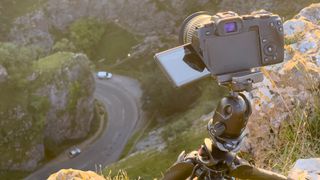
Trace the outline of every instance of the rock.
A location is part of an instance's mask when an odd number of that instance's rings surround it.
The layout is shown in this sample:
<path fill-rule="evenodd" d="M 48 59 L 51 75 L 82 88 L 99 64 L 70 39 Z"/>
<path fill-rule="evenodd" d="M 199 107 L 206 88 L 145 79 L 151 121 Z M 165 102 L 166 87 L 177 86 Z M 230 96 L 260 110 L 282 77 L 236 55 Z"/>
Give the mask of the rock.
<path fill-rule="evenodd" d="M 45 48 L 48 53 L 50 51 L 53 45 L 53 38 L 49 31 L 53 28 L 64 31 L 73 22 L 84 17 L 94 17 L 105 22 L 113 22 L 133 33 L 147 36 L 159 33 L 169 35 L 174 31 L 178 31 L 175 25 L 175 21 L 178 17 L 167 11 L 160 11 L 155 2 L 148 0 L 126 1 L 110 0 L 112 1 L 102 0 L 96 0 L 92 1 L 84 0 L 75 1 L 69 0 L 49 0 L 44 7 L 23 17 L 17 18 L 10 33 L 10 40 L 18 44 L 27 45 L 34 45 Z M 128 14 L 130 14 L 130 18 L 128 18 Z"/>
<path fill-rule="evenodd" d="M 320 158 L 315 158 L 311 159 L 300 159 L 297 161 L 296 162 L 294 166 L 289 173 L 289 177 L 290 177 L 297 180 L 305 179 L 312 180 L 316 180 L 320 179 Z"/>
<path fill-rule="evenodd" d="M 139 151 L 144 151 L 152 149 L 156 149 L 157 151 L 161 151 L 165 149 L 167 146 L 166 141 L 165 143 L 162 137 L 161 136 L 162 131 L 163 133 L 163 128 L 159 128 L 159 129 L 149 132 L 149 133 L 146 138 L 145 138 L 141 140 L 136 144 L 134 152 Z"/>
<path fill-rule="evenodd" d="M 267 141 L 272 141 L 272 135 L 269 134 L 271 130 L 274 134 L 278 134 L 282 122 L 290 117 L 294 111 L 296 107 L 303 107 L 309 104 L 315 104 L 314 94 L 315 88 L 320 86 L 320 68 L 319 64 L 320 42 L 320 31 L 317 20 L 320 15 L 320 4 L 315 4 L 302 10 L 295 18 L 284 23 L 284 27 L 286 39 L 290 39 L 285 47 L 285 51 L 286 57 L 284 62 L 276 65 L 264 68 L 263 71 L 265 78 L 263 82 L 256 85 L 257 89 L 252 92 L 254 99 L 252 99 L 253 107 L 253 114 L 248 124 L 250 131 L 250 137 L 248 140 L 257 158 L 261 154 L 272 145 Z M 264 158 L 258 158 L 255 165 L 263 164 Z M 319 13 L 316 15 L 313 13 Z"/>
<path fill-rule="evenodd" d="M 95 86 L 95 82 L 90 67 L 89 61 L 86 55 L 70 53 L 57 53 L 34 62 L 29 74 L 17 79 L 8 79 L 8 84 L 16 88 L 16 90 L 7 90 L 1 85 L 0 101 L 4 102 L 0 108 L 0 155 L 0 170 L 7 170 L 32 171 L 36 169 L 45 156 L 45 151 L 55 153 L 60 145 L 65 142 L 85 138 L 89 133 L 94 113 L 94 99 L 93 94 Z M 11 52 L 19 47 L 14 46 L 7 51 Z M 9 57 L 16 57 L 13 52 Z M 16 87 L 17 81 L 22 85 Z M 25 81 L 19 82 L 25 77 Z M 11 68 L 13 72 L 16 69 Z M 26 52 L 25 48 L 22 52 Z M 0 50 L 5 51 L 5 49 Z"/>
<path fill-rule="evenodd" d="M 65 31 L 72 22 L 85 17 L 93 17 L 106 22 L 113 22 L 132 33 L 144 36 L 145 37 L 158 35 L 169 38 L 173 36 L 177 38 L 180 26 L 176 22 L 181 22 L 191 13 L 202 10 L 206 10 L 210 12 L 234 10 L 240 14 L 249 13 L 262 7 L 267 10 L 274 12 L 280 12 L 284 14 L 289 14 L 293 11 L 297 11 L 302 5 L 298 2 L 294 2 L 269 0 L 264 1 L 256 0 L 240 0 L 236 2 L 232 0 L 210 1 L 206 0 L 192 1 L 166 0 L 155 1 L 153 0 L 137 0 L 133 1 L 117 0 L 80 0 L 76 1 L 72 0 L 48 0 L 46 4 L 41 8 L 22 17 L 17 18 L 11 30 L 9 39 L 19 44 L 28 45 L 35 45 L 46 48 L 46 52 L 51 51 L 53 45 L 54 37 L 50 34 L 50 30 L 55 29 Z M 309 15 L 305 13 L 306 18 Z"/>
<path fill-rule="evenodd" d="M 308 7 L 307 7 L 300 11 L 300 13 L 295 17 L 297 18 L 301 18 L 311 22 L 314 24 L 319 24 L 320 16 L 320 4 L 313 4 Z"/>
<path fill-rule="evenodd" d="M 94 172 L 90 171 L 85 171 L 70 169 L 63 169 L 58 172 L 49 176 L 48 180 L 62 180 L 66 179 L 67 180 L 71 179 L 78 180 L 105 180 L 105 178 L 99 175 Z"/>
<path fill-rule="evenodd" d="M 2 83 L 6 81 L 8 74 L 6 69 L 1 65 L 0 66 L 0 83 Z"/>
<path fill-rule="evenodd" d="M 56 71 L 49 74 L 44 73 L 42 68 L 37 71 L 44 76 L 52 76 L 49 83 L 38 90 L 37 94 L 44 96 L 49 98 L 50 105 L 50 109 L 47 114 L 45 125 L 45 136 L 46 148 L 51 149 L 67 140 L 74 140 L 84 138 L 87 136 L 90 130 L 91 120 L 93 119 L 94 101 L 93 95 L 95 87 L 95 82 L 89 67 L 89 61 L 85 55 L 68 53 L 57 53 L 44 59 L 40 59 L 39 62 L 42 63 L 53 61 L 59 61 L 59 58 L 66 58 L 66 63 L 61 64 Z"/>

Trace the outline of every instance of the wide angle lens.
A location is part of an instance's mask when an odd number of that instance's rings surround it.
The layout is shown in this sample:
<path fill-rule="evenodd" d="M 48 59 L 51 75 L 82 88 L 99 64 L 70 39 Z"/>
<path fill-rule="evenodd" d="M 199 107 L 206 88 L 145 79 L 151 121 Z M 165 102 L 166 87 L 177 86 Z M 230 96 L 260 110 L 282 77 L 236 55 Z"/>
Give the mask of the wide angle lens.
<path fill-rule="evenodd" d="M 179 36 L 179 40 L 180 44 L 182 44 L 191 43 L 193 34 L 195 33 L 196 29 L 199 25 L 204 24 L 209 22 L 212 16 L 209 12 L 203 11 L 199 11 L 201 12 L 197 12 L 187 17 L 184 21 L 181 27 Z"/>

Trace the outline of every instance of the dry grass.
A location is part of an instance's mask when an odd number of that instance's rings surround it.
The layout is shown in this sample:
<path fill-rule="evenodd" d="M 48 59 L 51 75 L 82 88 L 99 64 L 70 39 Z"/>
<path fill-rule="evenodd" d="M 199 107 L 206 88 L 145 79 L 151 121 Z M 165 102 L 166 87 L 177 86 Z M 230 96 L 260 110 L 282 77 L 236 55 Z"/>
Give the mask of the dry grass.
<path fill-rule="evenodd" d="M 128 176 L 127 172 L 122 170 L 121 170 L 116 174 L 118 175 L 112 176 L 111 177 L 112 172 L 111 174 L 111 171 L 110 171 L 108 176 L 104 177 L 107 179 L 105 180 L 129 180 L 130 178 Z"/>
<path fill-rule="evenodd" d="M 271 82 L 273 87 L 278 93 L 278 97 L 280 101 L 272 111 L 278 111 L 281 113 L 288 113 L 288 115 L 277 130 L 273 131 L 276 128 L 269 126 L 270 130 L 262 140 L 264 142 L 258 143 L 263 146 L 258 147 L 254 151 L 258 149 L 259 153 L 255 154 L 253 158 L 257 163 L 257 165 L 286 174 L 292 167 L 295 161 L 302 158 L 307 158 L 320 157 L 320 98 L 319 79 L 320 68 L 313 61 L 311 57 L 306 54 L 295 52 L 291 60 L 284 65 L 284 70 L 288 79 L 277 82 L 271 79 L 271 75 L 266 71 L 266 75 Z M 279 91 L 279 89 L 283 89 L 281 85 L 295 88 L 295 93 L 300 93 L 301 88 L 296 86 L 302 86 L 304 90 L 303 91 L 309 95 L 305 102 L 299 100 L 298 94 L 296 94 L 292 97 L 293 103 L 288 103 L 289 92 Z M 269 113 L 260 123 L 261 124 L 270 123 L 272 118 Z M 299 77 L 295 76 L 297 73 Z"/>

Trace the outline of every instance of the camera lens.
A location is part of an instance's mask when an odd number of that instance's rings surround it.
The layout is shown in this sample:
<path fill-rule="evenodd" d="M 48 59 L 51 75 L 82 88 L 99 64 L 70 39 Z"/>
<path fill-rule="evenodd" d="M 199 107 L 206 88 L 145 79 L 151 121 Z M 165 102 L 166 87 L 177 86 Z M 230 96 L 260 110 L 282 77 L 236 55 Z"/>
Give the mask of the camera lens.
<path fill-rule="evenodd" d="M 228 33 L 236 32 L 237 30 L 237 26 L 236 22 L 227 22 L 229 23 L 225 23 L 224 28 L 225 32 Z"/>
<path fill-rule="evenodd" d="M 192 37 L 196 30 L 197 26 L 210 22 L 210 20 L 212 16 L 210 13 L 203 11 L 199 12 L 197 12 L 191 15 L 185 19 L 181 27 L 180 32 L 179 38 L 180 44 L 182 44 L 191 43 Z"/>

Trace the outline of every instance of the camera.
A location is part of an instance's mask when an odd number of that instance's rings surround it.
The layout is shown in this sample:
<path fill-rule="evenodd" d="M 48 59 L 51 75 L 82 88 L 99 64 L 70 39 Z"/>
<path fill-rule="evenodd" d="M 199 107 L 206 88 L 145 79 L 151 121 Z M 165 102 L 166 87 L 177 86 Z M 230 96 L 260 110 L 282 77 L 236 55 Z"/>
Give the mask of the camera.
<path fill-rule="evenodd" d="M 240 73 L 242 76 L 249 75 L 255 68 L 279 63 L 284 61 L 284 37 L 282 20 L 278 15 L 265 11 L 254 12 L 249 15 L 244 15 L 240 16 L 234 12 L 229 11 L 212 15 L 207 12 L 198 12 L 193 14 L 186 18 L 182 25 L 179 37 L 180 43 L 184 45 L 156 54 L 155 57 L 156 61 L 177 87 L 184 85 L 201 78 L 210 75 L 218 78 L 223 77 L 220 81 L 230 81 L 235 75 Z"/>

